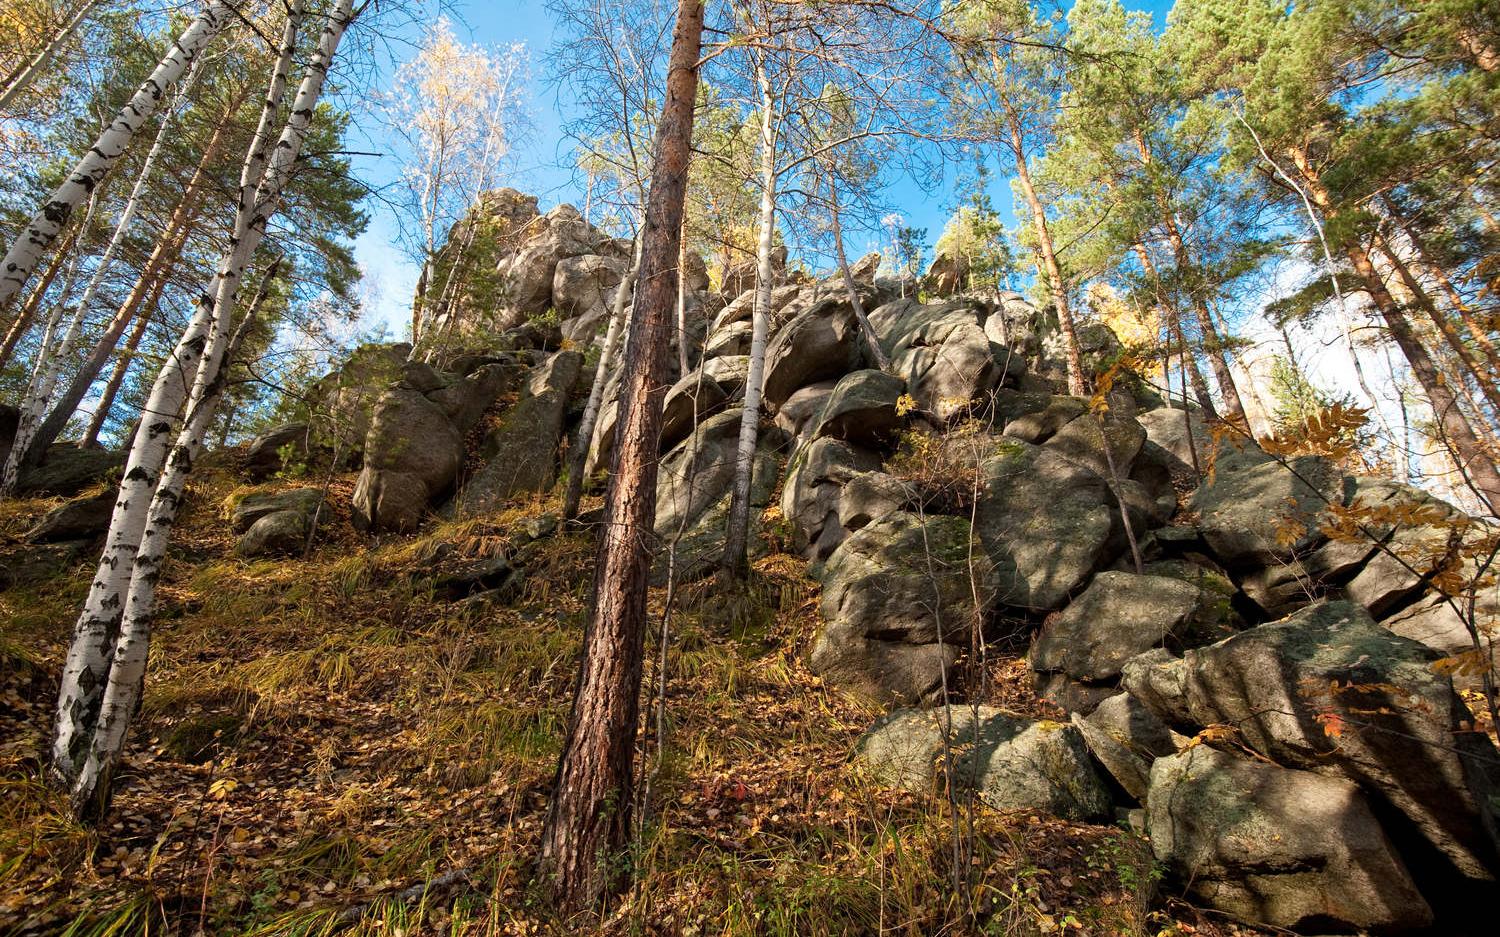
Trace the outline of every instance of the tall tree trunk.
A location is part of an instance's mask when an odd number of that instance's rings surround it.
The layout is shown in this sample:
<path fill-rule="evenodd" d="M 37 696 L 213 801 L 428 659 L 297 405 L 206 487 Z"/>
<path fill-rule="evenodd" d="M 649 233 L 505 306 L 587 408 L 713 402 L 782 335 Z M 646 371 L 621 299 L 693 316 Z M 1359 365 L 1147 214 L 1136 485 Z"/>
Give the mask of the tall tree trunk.
<path fill-rule="evenodd" d="M 569 452 L 568 481 L 565 491 L 563 514 L 564 521 L 576 518 L 582 494 L 588 457 L 603 400 L 603 395 L 625 325 L 641 261 L 643 239 L 638 232 L 630 266 L 617 289 L 610 320 L 584 412 L 579 425 L 574 445 Z"/>
<path fill-rule="evenodd" d="M 1489 363 L 1490 368 L 1500 373 L 1500 351 L 1486 326 L 1474 318 L 1472 310 L 1442 266 L 1433 255 L 1424 237 L 1417 232 L 1414 225 L 1401 223 L 1402 232 L 1410 243 L 1416 258 L 1425 273 L 1438 284 L 1449 304 L 1462 323 L 1471 339 L 1480 347 Z"/>
<path fill-rule="evenodd" d="M 4 307 L 25 285 L 45 252 L 75 209 L 103 180 L 124 152 L 136 133 L 152 115 L 162 100 L 219 31 L 233 16 L 230 4 L 216 0 L 191 22 L 153 72 L 125 105 L 16 239 L 0 264 L 0 308 Z"/>
<path fill-rule="evenodd" d="M 108 796 L 108 783 L 139 699 L 149 641 L 150 606 L 182 488 L 216 402 L 237 290 L 298 158 L 335 51 L 351 17 L 353 0 L 339 0 L 327 18 L 278 140 L 272 147 L 269 130 L 283 98 L 295 51 L 301 0 L 290 7 L 286 29 L 257 127 L 242 166 L 238 202 L 226 252 L 200 301 L 174 357 L 158 378 L 140 432 L 136 434 L 100 569 L 78 624 L 65 668 L 54 748 L 54 775 L 67 784 L 75 812 L 83 817 L 103 808 Z"/>
<path fill-rule="evenodd" d="M 28 296 L 7 330 L 3 341 L 0 345 L 0 368 L 4 367 L 10 360 L 21 338 L 29 328 L 56 277 L 62 270 L 78 238 L 79 229 L 73 228 L 61 243 L 44 270 L 41 278 Z"/>
<path fill-rule="evenodd" d="M 1445 443 L 1449 447 L 1455 462 L 1492 513 L 1500 513 L 1500 473 L 1492 456 L 1486 451 L 1461 410 L 1454 394 L 1401 308 L 1386 287 L 1369 255 L 1360 243 L 1351 240 L 1344 248 L 1345 253 L 1427 396 Z M 1333 200 L 1320 177 L 1299 151 L 1292 156 L 1314 202 L 1325 216 L 1333 216 Z"/>
<path fill-rule="evenodd" d="M 774 241 L 778 177 L 776 166 L 778 122 L 769 78 L 762 63 L 757 66 L 757 78 L 761 91 L 761 197 L 757 246 L 757 274 L 753 306 L 751 344 L 724 549 L 720 561 L 721 568 L 731 576 L 742 577 L 748 574 L 748 551 L 754 459 L 757 448 L 774 271 L 772 254 Z"/>
<path fill-rule="evenodd" d="M 685 275 L 688 252 L 686 229 L 686 213 L 684 213 L 683 229 L 679 236 L 678 265 L 678 286 L 676 304 L 676 338 L 679 378 L 686 377 L 691 370 L 687 332 Z"/>
<path fill-rule="evenodd" d="M 1416 306 L 1422 309 L 1455 357 L 1461 373 L 1474 381 L 1495 415 L 1500 416 L 1500 390 L 1496 386 L 1493 375 L 1476 361 L 1451 320 L 1436 305 L 1395 248 L 1386 237 L 1378 233 L 1375 236 L 1375 246 L 1385 258 Z"/>
<path fill-rule="evenodd" d="M 176 106 L 164 110 L 160 125 L 106 246 L 60 340 L 39 349 L 38 353 L 46 362 L 28 388 L 21 409 L 17 430 L 0 478 L 0 496 L 8 496 L 13 490 L 22 466 L 39 464 L 50 440 L 38 444 L 36 437 L 63 369 L 70 359 L 100 289 L 111 269 L 117 252 L 128 234 L 169 132 Z M 179 107 L 195 80 L 202 60 L 194 61 L 178 93 L 176 103 Z M 72 405 L 61 413 L 51 434 L 55 438 L 71 415 Z"/>
<path fill-rule="evenodd" d="M 1183 372 L 1183 382 L 1191 386 L 1201 409 L 1208 418 L 1217 419 L 1217 411 L 1206 382 L 1188 346 L 1176 305 L 1166 301 L 1157 269 L 1145 244 L 1137 242 L 1132 247 L 1142 265 L 1143 271 L 1157 298 L 1157 305 L 1165 321 L 1166 341 L 1169 347 L 1174 340 L 1180 348 L 1179 358 Z M 1163 377 L 1170 389 L 1170 349 L 1165 357 L 1169 365 Z M 1183 400 L 1186 410 L 1186 395 Z"/>
<path fill-rule="evenodd" d="M 574 700 L 543 835 L 540 858 L 558 905 L 567 910 L 590 905 L 621 883 L 622 865 L 618 862 L 630 830 L 635 742 L 637 733 L 648 576 L 651 565 L 659 439 L 678 245 L 690 157 L 704 11 L 702 0 L 679 0 L 666 82 L 666 96 L 657 127 L 652 178 L 642 234 L 640 282 L 627 344 L 618 428 L 595 571 L 593 608 L 586 631 Z"/>
<path fill-rule="evenodd" d="M 6 111 L 19 95 L 24 92 L 47 67 L 53 57 L 70 39 L 88 14 L 97 4 L 99 0 L 84 0 L 77 8 L 75 12 L 49 40 L 37 54 L 16 72 L 8 77 L 0 93 L 0 112 Z"/>
<path fill-rule="evenodd" d="M 174 211 L 135 283 L 67 388 L 59 398 L 33 438 L 28 462 L 35 465 L 66 427 L 68 421 L 98 377 L 131 320 L 139 313 L 146 295 L 160 280 L 165 279 L 177 259 L 202 199 L 207 178 L 222 149 L 231 121 L 226 119 L 219 122 L 211 135 Z M 249 85 L 225 109 L 228 114 L 235 114 L 249 92 Z"/>
<path fill-rule="evenodd" d="M 1231 420 L 1245 421 L 1243 405 L 1231 373 L 1225 342 L 1216 329 L 1206 302 L 1193 283 L 1189 283 L 1190 303 L 1200 327 L 1200 333 L 1225 406 L 1225 416 Z M 1165 193 L 1157 190 L 1154 194 L 1180 278 L 1193 269 L 1189 252 Z M 1133 138 L 1143 165 L 1150 167 L 1154 158 L 1143 134 L 1138 129 Z"/>
<path fill-rule="evenodd" d="M 1067 285 L 1058 260 L 1043 205 L 1033 183 L 1026 158 L 1018 117 L 1007 108 L 1007 121 L 1010 139 L 1010 147 L 1016 168 L 1017 178 L 1030 211 L 1045 275 L 1064 339 L 1069 389 L 1069 393 L 1075 396 L 1085 396 L 1087 392 L 1076 329 L 1069 299 Z"/>
<path fill-rule="evenodd" d="M 156 307 L 168 282 L 168 270 L 164 268 L 155 279 L 150 296 L 146 299 L 122 350 L 116 359 L 115 365 L 86 428 L 79 441 L 78 448 L 95 448 L 98 444 L 98 437 L 111 410 L 152 320 L 151 313 Z"/>

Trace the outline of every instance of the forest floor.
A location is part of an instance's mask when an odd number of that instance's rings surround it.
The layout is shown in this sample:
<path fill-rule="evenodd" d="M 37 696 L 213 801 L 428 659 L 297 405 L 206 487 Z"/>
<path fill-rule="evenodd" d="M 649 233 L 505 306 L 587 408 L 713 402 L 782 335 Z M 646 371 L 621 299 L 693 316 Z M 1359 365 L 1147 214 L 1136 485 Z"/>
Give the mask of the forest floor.
<path fill-rule="evenodd" d="M 502 607 L 446 600 L 429 578 L 435 548 L 484 556 L 527 519 L 557 506 L 539 499 L 484 520 L 441 524 L 421 537 L 372 540 L 353 531 L 348 515 L 353 476 L 334 477 L 317 546 L 305 559 L 237 559 L 225 505 L 240 485 L 229 458 L 196 473 L 161 589 L 147 691 L 106 822 L 80 827 L 42 779 L 57 676 L 91 566 L 42 585 L 0 593 L 0 933 L 273 935 L 356 934 L 924 934 L 1231 935 L 1260 933 L 1202 913 L 1164 891 L 1146 843 L 1122 827 L 1083 824 L 879 788 L 850 763 L 851 746 L 878 713 L 826 689 L 802 663 L 818 623 L 816 587 L 797 558 L 775 552 L 757 564 L 749 588 L 731 593 L 712 581 L 679 588 L 670 620 L 664 702 L 658 698 L 660 633 L 648 639 L 639 834 L 627 859 L 636 871 L 634 888 L 602 915 L 559 921 L 532 882 L 532 866 L 570 697 L 594 553 L 587 533 L 562 532 L 546 540 L 519 596 Z M 988 700 L 1029 715 L 1049 715 L 1030 692 L 1019 652 L 989 660 Z M 13 540 L 57 501 L 29 500 L 0 508 L 0 539 Z M 660 626 L 665 590 L 653 590 L 653 627 Z"/>

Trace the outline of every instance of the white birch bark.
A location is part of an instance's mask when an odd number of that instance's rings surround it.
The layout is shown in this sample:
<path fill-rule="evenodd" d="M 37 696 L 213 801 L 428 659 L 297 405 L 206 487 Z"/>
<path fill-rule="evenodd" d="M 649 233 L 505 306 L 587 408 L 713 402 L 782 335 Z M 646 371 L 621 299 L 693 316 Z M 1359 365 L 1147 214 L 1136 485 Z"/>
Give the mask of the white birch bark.
<path fill-rule="evenodd" d="M 73 211 L 104 179 L 140 129 L 155 111 L 164 97 L 232 16 L 229 3 L 214 0 L 173 43 L 171 49 L 75 166 L 67 178 L 52 194 L 11 246 L 0 264 L 0 308 L 8 303 L 23 287 Z"/>
<path fill-rule="evenodd" d="M 757 66 L 757 78 L 761 88 L 761 164 L 762 186 L 757 247 L 757 273 L 749 363 L 724 552 L 720 564 L 727 572 L 737 575 L 746 571 L 750 516 L 749 503 L 755 452 L 757 445 L 768 333 L 773 271 L 772 257 L 777 199 L 778 174 L 776 164 L 777 132 L 776 102 L 763 66 Z"/>
<path fill-rule="evenodd" d="M 85 0 L 73 16 L 26 65 L 9 80 L 0 92 L 0 112 L 5 111 L 21 93 L 25 91 L 46 68 L 59 49 L 68 42 L 88 14 L 97 4 L 99 0 Z"/>
<path fill-rule="evenodd" d="M 75 811 L 82 813 L 107 795 L 110 776 L 123 748 L 131 719 L 139 705 L 147 663 L 155 588 L 171 531 L 192 466 L 221 394 L 226 353 L 232 341 L 231 327 L 238 288 L 297 161 L 332 60 L 353 13 L 353 0 L 338 0 L 323 27 L 317 46 L 292 104 L 283 131 L 266 160 L 263 131 L 281 96 L 270 94 L 242 181 L 249 182 L 260 175 L 252 167 L 263 163 L 264 174 L 251 196 L 241 195 L 241 210 L 236 219 L 237 239 L 232 240 L 216 278 L 208 340 L 188 399 L 187 414 L 149 507 L 143 531 L 134 558 L 120 626 L 92 740 L 70 794 Z M 286 71 L 279 64 L 272 90 L 285 86 Z"/>
<path fill-rule="evenodd" d="M 604 389 L 620 343 L 620 338 L 626 331 L 626 310 L 630 305 L 641 257 L 642 235 L 637 233 L 631 264 L 617 289 L 610 320 L 587 402 L 573 446 L 569 453 L 568 482 L 565 492 L 563 515 L 564 520 L 571 520 L 576 516 L 584 482 L 584 474 L 598 416 L 602 406 Z"/>
<path fill-rule="evenodd" d="M 0 499 L 13 493 L 21 468 L 26 462 L 32 442 L 49 406 L 64 366 L 71 359 L 89 312 L 113 264 L 115 256 L 129 231 L 172 125 L 172 119 L 179 110 L 196 78 L 202 59 L 197 59 L 177 95 L 174 107 L 164 112 L 161 123 L 109 241 L 82 295 L 75 306 L 67 328 L 59 342 L 46 337 L 37 352 L 37 365 L 20 408 L 17 429 L 0 478 Z"/>

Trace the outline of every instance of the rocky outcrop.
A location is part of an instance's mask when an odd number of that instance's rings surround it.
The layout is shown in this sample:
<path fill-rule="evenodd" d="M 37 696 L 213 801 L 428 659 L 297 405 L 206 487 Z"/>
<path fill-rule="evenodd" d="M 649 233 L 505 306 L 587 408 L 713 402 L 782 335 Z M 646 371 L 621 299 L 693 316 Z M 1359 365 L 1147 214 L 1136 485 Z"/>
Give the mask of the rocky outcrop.
<path fill-rule="evenodd" d="M 520 400 L 504 415 L 501 425 L 486 438 L 483 449 L 489 460 L 465 482 L 453 507 L 458 516 L 471 517 L 488 512 L 515 495 L 528 492 L 539 493 L 551 488 L 557 473 L 557 452 L 564 428 L 564 419 L 570 395 L 579 378 L 583 362 L 582 355 L 575 351 L 560 351 L 536 368 L 528 378 Z"/>
<path fill-rule="evenodd" d="M 236 554 L 246 558 L 276 554 L 289 555 L 301 553 L 305 548 L 315 520 L 323 503 L 323 494 L 319 489 L 303 487 L 271 492 L 252 493 L 234 501 L 232 511 L 232 528 L 239 537 L 236 544 Z"/>
<path fill-rule="evenodd" d="M 307 422 L 299 421 L 279 425 L 267 430 L 254 438 L 247 449 L 243 468 L 250 478 L 260 480 L 287 469 L 292 469 L 306 460 L 310 452 L 310 427 Z"/>
<path fill-rule="evenodd" d="M 108 488 L 93 496 L 71 500 L 51 510 L 26 533 L 24 539 L 29 543 L 51 543 L 67 541 L 90 540 L 103 535 L 108 531 L 117 499 L 117 491 Z"/>
<path fill-rule="evenodd" d="M 1002 810 L 1037 810 L 1075 820 L 1094 820 L 1108 814 L 1112 804 L 1107 788 L 1095 770 L 1078 731 L 1068 724 L 1024 719 L 992 707 L 953 706 L 946 709 L 898 711 L 876 722 L 856 744 L 856 755 L 885 785 L 923 791 L 944 784 L 958 792 L 971 791 L 991 807 Z"/>
<path fill-rule="evenodd" d="M 1358 786 L 1349 781 L 1237 757 L 1201 746 L 1156 760 L 1151 769 L 1147 810 L 1152 849 L 1160 861 L 1190 888 L 1196 900 L 1240 919 L 1304 933 L 1325 933 L 1331 930 L 1388 933 L 1420 929 L 1432 923 L 1432 912 Z"/>
<path fill-rule="evenodd" d="M 824 566 L 821 612 L 826 624 L 815 640 L 810 658 L 811 668 L 830 682 L 881 702 L 911 705 L 941 700 L 949 670 L 969 641 L 997 589 L 994 569 L 984 553 L 974 550 L 968 523 L 960 518 L 895 512 L 858 530 L 838 547 Z"/>
<path fill-rule="evenodd" d="M 1003 346 L 991 342 L 982 325 L 987 310 L 982 306 L 964 301 L 925 305 L 915 300 L 903 300 L 880 307 L 869 314 L 870 320 L 892 362 L 894 373 L 906 381 L 918 406 L 941 423 L 950 423 L 979 406 L 985 405 L 991 392 L 1004 383 L 1015 383 L 1025 366 Z"/>

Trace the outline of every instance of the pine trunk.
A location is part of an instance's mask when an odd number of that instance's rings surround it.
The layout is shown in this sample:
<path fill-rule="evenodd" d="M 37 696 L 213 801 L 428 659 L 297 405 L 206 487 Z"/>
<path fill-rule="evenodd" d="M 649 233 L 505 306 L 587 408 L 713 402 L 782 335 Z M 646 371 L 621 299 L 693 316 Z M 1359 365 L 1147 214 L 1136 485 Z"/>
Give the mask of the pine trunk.
<path fill-rule="evenodd" d="M 652 178 L 642 235 L 640 282 L 628 341 L 613 464 L 595 570 L 593 611 L 586 629 L 578 682 L 541 844 L 541 861 L 558 905 L 567 911 L 591 905 L 622 884 L 622 855 L 630 828 L 648 577 L 652 556 L 658 450 L 678 246 L 690 155 L 704 12 L 702 0 L 680 0 L 666 82 L 666 96 L 657 128 Z"/>
<path fill-rule="evenodd" d="M 1076 328 L 1069 300 L 1067 285 L 1057 258 L 1044 207 L 1032 181 L 1016 115 L 1007 112 L 1010 144 L 1019 183 L 1029 208 L 1038 242 L 1043 269 L 1058 317 L 1060 330 L 1064 339 L 1069 393 L 1075 396 L 1085 396 L 1087 391 Z"/>
<path fill-rule="evenodd" d="M 97 188 L 127 148 L 134 136 L 156 110 L 162 100 L 233 14 L 227 2 L 214 2 L 192 21 L 149 77 L 133 95 L 17 238 L 0 264 L 0 308 L 23 289 L 40 260 L 77 206 Z"/>

